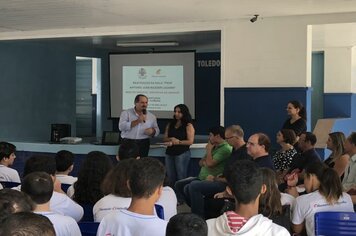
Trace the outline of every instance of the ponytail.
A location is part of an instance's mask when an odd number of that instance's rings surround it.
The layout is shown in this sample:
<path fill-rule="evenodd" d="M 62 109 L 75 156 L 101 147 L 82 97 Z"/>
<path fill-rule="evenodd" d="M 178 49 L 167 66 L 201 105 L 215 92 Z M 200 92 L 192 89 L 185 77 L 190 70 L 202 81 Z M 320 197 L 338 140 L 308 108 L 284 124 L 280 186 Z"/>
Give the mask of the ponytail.
<path fill-rule="evenodd" d="M 325 170 L 324 168 L 321 178 L 319 179 L 320 185 L 319 190 L 320 194 L 326 198 L 327 202 L 332 204 L 336 202 L 342 195 L 342 185 L 339 176 L 335 170 L 331 168 L 326 168 Z"/>

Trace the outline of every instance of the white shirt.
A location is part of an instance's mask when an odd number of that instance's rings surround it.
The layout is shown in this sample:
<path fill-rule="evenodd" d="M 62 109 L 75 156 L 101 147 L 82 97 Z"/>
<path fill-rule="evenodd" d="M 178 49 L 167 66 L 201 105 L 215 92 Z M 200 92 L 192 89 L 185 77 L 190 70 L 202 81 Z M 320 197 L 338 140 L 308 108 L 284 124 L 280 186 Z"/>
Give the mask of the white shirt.
<path fill-rule="evenodd" d="M 177 199 L 176 195 L 174 191 L 171 187 L 167 186 L 165 186 L 159 199 L 156 203 L 157 204 L 162 206 L 164 211 L 164 219 L 168 221 L 169 221 L 170 218 L 177 214 Z"/>
<path fill-rule="evenodd" d="M 100 224 L 97 232 L 97 236 L 115 235 L 119 236 L 165 236 L 166 231 L 166 227 L 168 222 L 163 220 L 159 218 L 155 215 L 144 215 L 132 212 L 125 210 L 119 210 L 118 212 L 112 213 L 104 217 Z"/>
<path fill-rule="evenodd" d="M 281 202 L 282 206 L 287 205 L 291 206 L 290 207 L 291 216 L 292 216 L 292 212 L 293 213 L 296 201 L 295 197 L 289 194 L 285 193 L 281 193 Z"/>
<path fill-rule="evenodd" d="M 150 128 L 154 128 L 156 132 L 154 136 L 158 136 L 160 131 L 158 127 L 157 120 L 155 116 L 147 110 L 146 119 L 144 123 L 140 123 L 137 125 L 133 127 L 131 127 L 131 122 L 138 119 L 138 115 L 134 109 L 135 108 L 132 108 L 121 112 L 119 123 L 119 128 L 121 132 L 121 136 L 122 138 L 133 139 L 146 139 L 151 137 L 145 134 L 144 133 L 145 129 Z"/>
<path fill-rule="evenodd" d="M 77 177 L 75 177 L 67 175 L 57 174 L 56 177 L 60 182 L 64 184 L 68 184 L 72 185 L 73 183 L 77 181 Z"/>
<path fill-rule="evenodd" d="M 55 192 L 53 192 L 53 194 L 50 200 L 50 208 L 53 212 L 67 216 L 71 217 L 78 222 L 83 217 L 84 211 L 82 207 L 66 195 L 61 193 Z"/>
<path fill-rule="evenodd" d="M 285 228 L 274 223 L 269 219 L 260 214 L 254 216 L 249 219 L 242 227 L 237 233 L 232 232 L 228 224 L 228 219 L 225 213 L 217 218 L 207 220 L 208 230 L 208 236 L 238 235 L 251 236 L 249 235 L 258 236 L 290 236 L 290 233 Z"/>
<path fill-rule="evenodd" d="M 320 212 L 331 211 L 350 212 L 354 212 L 353 204 L 351 198 L 347 193 L 343 193 L 343 195 L 338 199 L 337 203 L 332 205 L 328 203 L 324 197 L 318 191 L 314 191 L 314 192 L 300 196 L 296 198 L 296 203 L 292 218 L 292 223 L 297 225 L 302 224 L 305 220 L 306 231 L 309 236 L 315 236 L 314 223 L 314 217 L 315 213 Z"/>
<path fill-rule="evenodd" d="M 104 217 L 105 216 L 113 212 L 116 212 L 122 209 L 127 209 L 129 206 L 131 202 L 131 197 L 127 198 L 116 196 L 112 194 L 108 194 L 110 195 L 105 196 L 98 201 L 96 203 L 93 208 L 93 214 L 95 223 L 96 222 L 101 222 L 101 221 Z"/>
<path fill-rule="evenodd" d="M 55 212 L 33 212 L 47 217 L 52 223 L 54 227 L 56 234 L 56 236 L 81 236 L 81 233 L 78 225 L 74 219 L 70 217 L 54 213 Z"/>
<path fill-rule="evenodd" d="M 12 182 L 21 183 L 21 181 L 18 172 L 14 169 L 8 167 L 4 165 L 0 165 L 0 181 L 8 182 Z"/>
<path fill-rule="evenodd" d="M 74 187 L 72 184 L 67 190 L 67 193 L 66 193 L 68 197 L 73 198 L 75 192 Z"/>
<path fill-rule="evenodd" d="M 350 157 L 350 160 L 348 165 L 345 170 L 345 174 L 342 183 L 345 191 L 347 191 L 354 187 L 356 187 L 356 154 L 354 154 L 354 155 Z"/>

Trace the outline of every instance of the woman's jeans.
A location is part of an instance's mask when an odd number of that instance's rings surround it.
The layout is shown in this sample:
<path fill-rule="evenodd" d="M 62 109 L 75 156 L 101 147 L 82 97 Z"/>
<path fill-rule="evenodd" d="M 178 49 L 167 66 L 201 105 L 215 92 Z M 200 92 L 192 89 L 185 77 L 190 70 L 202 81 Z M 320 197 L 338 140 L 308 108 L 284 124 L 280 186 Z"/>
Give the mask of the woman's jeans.
<path fill-rule="evenodd" d="M 179 155 L 175 156 L 167 155 L 166 153 L 165 160 L 165 164 L 168 178 L 170 182 L 171 186 L 174 186 L 175 182 L 182 179 L 186 178 L 188 173 L 188 168 L 191 156 L 190 150 L 187 151 Z"/>

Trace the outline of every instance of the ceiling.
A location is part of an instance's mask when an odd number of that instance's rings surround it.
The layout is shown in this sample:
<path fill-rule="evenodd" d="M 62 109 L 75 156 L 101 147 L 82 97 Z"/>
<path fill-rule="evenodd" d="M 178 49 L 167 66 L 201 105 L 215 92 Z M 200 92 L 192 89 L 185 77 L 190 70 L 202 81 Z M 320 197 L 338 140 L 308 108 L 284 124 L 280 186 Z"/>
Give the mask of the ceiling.
<path fill-rule="evenodd" d="M 262 17 L 335 13 L 356 12 L 356 0 L 221 0 L 182 0 L 178 1 L 166 0 L 147 0 L 143 1 L 113 0 L 18 0 L 6 1 L 2 0 L 0 4 L 0 34 L 5 35 L 17 34 L 23 32 L 47 30 L 81 29 L 85 28 L 119 26 L 128 26 L 156 24 L 202 22 L 241 19 L 249 20 L 254 14 L 258 14 Z M 197 47 L 203 51 L 208 49 L 219 50 L 220 40 L 220 32 L 200 32 L 169 34 L 118 36 L 112 36 L 60 39 L 54 39 L 46 42 L 58 42 L 76 44 L 94 47 L 121 50 L 115 47 L 117 40 L 130 41 L 179 41 L 181 50 Z M 325 47 L 328 43 L 338 45 L 345 43 L 356 45 L 354 24 L 346 24 L 346 26 L 339 25 L 314 27 L 313 39 L 313 47 Z M 344 35 L 346 37 L 343 42 L 340 38 Z M 131 49 L 122 49 L 127 52 Z"/>

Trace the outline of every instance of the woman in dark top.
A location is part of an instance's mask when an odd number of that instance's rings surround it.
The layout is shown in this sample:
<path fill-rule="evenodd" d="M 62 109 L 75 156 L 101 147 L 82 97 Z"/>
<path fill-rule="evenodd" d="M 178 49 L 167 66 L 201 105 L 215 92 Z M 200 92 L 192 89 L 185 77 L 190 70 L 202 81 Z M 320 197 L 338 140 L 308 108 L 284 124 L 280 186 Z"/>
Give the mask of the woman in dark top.
<path fill-rule="evenodd" d="M 188 167 L 191 155 L 190 152 L 190 145 L 193 144 L 195 131 L 193 126 L 192 121 L 191 115 L 187 106 L 183 104 L 180 104 L 174 107 L 174 114 L 173 119 L 166 127 L 164 135 L 164 141 L 167 147 L 166 152 L 165 162 L 167 173 L 170 182 L 174 187 L 174 183 L 178 180 L 186 178 L 187 176 Z"/>
<path fill-rule="evenodd" d="M 349 155 L 345 153 L 343 143 L 344 145 L 345 139 L 345 135 L 341 132 L 332 132 L 334 133 L 330 133 L 326 145 L 327 143 L 327 148 L 332 151 L 330 155 L 325 161 L 324 163 L 335 170 L 342 179 L 345 170 L 349 162 Z"/>
<path fill-rule="evenodd" d="M 287 107 L 287 111 L 290 118 L 287 119 L 284 123 L 282 127 L 282 129 L 292 129 L 298 137 L 299 137 L 301 133 L 306 131 L 306 113 L 305 109 L 302 104 L 298 101 L 289 101 Z"/>

